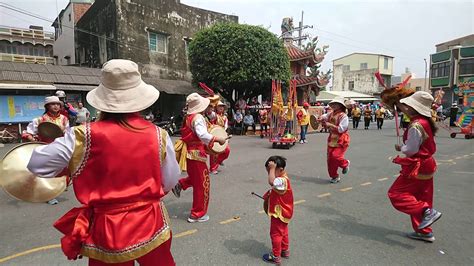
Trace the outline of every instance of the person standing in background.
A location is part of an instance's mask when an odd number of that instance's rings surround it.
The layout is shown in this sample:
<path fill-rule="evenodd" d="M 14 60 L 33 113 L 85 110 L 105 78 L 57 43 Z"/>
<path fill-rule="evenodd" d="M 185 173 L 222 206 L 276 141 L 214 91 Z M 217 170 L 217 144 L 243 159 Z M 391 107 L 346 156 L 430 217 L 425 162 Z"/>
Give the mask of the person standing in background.
<path fill-rule="evenodd" d="M 76 125 L 80 125 L 84 123 L 89 121 L 90 115 L 90 113 L 88 109 L 84 107 L 82 102 L 78 102 L 77 116 L 76 121 Z"/>

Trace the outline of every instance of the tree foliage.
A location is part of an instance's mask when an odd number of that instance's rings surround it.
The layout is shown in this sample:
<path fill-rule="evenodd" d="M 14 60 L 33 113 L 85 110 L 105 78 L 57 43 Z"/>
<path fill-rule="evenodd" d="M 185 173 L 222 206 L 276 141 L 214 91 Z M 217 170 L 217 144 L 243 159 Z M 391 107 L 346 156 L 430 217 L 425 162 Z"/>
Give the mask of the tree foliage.
<path fill-rule="evenodd" d="M 286 81 L 290 79 L 290 67 L 289 58 L 281 40 L 263 27 L 230 23 L 223 23 L 214 25 L 197 32 L 189 46 L 190 69 L 193 76 L 193 83 L 203 82 L 218 92 L 233 104 L 232 95 L 234 90 L 246 99 L 260 94 L 269 94 L 271 87 L 271 79 L 278 79 Z"/>

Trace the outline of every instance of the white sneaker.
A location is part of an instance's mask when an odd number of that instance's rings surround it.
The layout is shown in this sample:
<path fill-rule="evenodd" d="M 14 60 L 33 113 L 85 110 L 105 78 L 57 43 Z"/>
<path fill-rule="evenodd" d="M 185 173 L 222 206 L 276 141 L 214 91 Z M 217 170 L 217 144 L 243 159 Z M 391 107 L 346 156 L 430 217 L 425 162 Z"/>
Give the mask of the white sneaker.
<path fill-rule="evenodd" d="M 332 183 L 339 183 L 341 179 L 339 178 L 341 177 L 336 177 L 338 178 L 333 178 L 329 181 Z"/>
<path fill-rule="evenodd" d="M 302 144 L 305 142 L 302 140 L 301 139 L 299 143 Z"/>
<path fill-rule="evenodd" d="M 199 223 L 203 222 L 207 222 L 209 219 L 210 218 L 207 214 L 199 218 L 193 218 L 190 216 L 187 221 L 190 223 L 194 223 L 199 222 Z"/>
<path fill-rule="evenodd" d="M 306 138 L 305 140 L 303 140 L 304 143 L 308 143 L 307 142 Z"/>
<path fill-rule="evenodd" d="M 49 205 L 55 205 L 59 203 L 59 201 L 55 198 L 47 202 Z"/>

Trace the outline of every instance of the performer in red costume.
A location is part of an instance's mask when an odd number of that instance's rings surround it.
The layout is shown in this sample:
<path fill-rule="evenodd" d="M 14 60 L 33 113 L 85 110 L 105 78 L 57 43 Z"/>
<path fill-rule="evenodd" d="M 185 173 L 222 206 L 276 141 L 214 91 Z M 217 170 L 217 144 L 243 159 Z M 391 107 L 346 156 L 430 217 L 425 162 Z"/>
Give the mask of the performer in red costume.
<path fill-rule="evenodd" d="M 29 141 L 40 141 L 50 143 L 55 140 L 49 139 L 45 139 L 38 135 L 38 127 L 40 123 L 46 122 L 50 122 L 55 124 L 60 127 L 63 132 L 69 128 L 69 123 L 68 118 L 60 113 L 63 103 L 58 97 L 54 96 L 50 96 L 45 98 L 45 105 L 44 103 L 45 113 L 41 117 L 35 118 L 32 122 L 28 124 L 27 128 L 22 134 L 22 139 Z"/>
<path fill-rule="evenodd" d="M 328 171 L 331 183 L 337 183 L 341 181 L 338 173 L 338 168 L 342 168 L 342 174 L 348 174 L 349 170 L 350 161 L 344 158 L 345 153 L 350 145 L 350 138 L 348 131 L 349 120 L 346 112 L 346 108 L 343 98 L 336 98 L 328 104 L 333 111 L 322 116 L 322 120 L 324 120 L 326 126 L 329 130 L 330 134 L 329 133 L 327 148 L 327 163 Z"/>
<path fill-rule="evenodd" d="M 53 177 L 68 167 L 73 181 L 76 198 L 83 205 L 71 210 L 53 224 L 64 236 L 61 240 L 62 250 L 68 259 L 76 259 L 82 255 L 89 257 L 89 265 L 96 266 L 104 265 L 125 266 L 134 265 L 135 260 L 142 265 L 175 265 L 170 249 L 172 240 L 170 224 L 166 209 L 161 199 L 178 182 L 180 171 L 175 158 L 173 142 L 165 131 L 143 119 L 138 112 L 150 107 L 159 98 L 159 91 L 142 81 L 137 63 L 127 60 L 115 59 L 105 63 L 102 70 L 101 84 L 87 94 L 87 100 L 92 106 L 101 111 L 99 121 L 78 126 L 67 131 L 64 137 L 58 138 L 51 144 L 36 148 L 28 165 L 30 171 L 43 177 Z"/>
<path fill-rule="evenodd" d="M 61 114 L 61 111 L 63 103 L 58 97 L 54 96 L 50 96 L 45 98 L 45 105 L 44 103 L 45 113 L 40 117 L 36 118 L 28 124 L 27 128 L 22 133 L 22 139 L 26 141 L 38 141 L 48 143 L 54 142 L 54 139 L 49 138 L 42 136 L 38 135 L 38 127 L 41 123 L 46 122 L 54 123 L 56 125 L 64 132 L 69 128 L 69 122 L 67 117 Z M 55 205 L 60 202 L 55 198 L 48 201 L 47 203 L 51 205 Z M 67 176 L 67 184 L 69 184 L 70 180 Z"/>
<path fill-rule="evenodd" d="M 437 128 L 432 118 L 430 108 L 434 99 L 428 92 L 419 91 L 408 97 L 401 99 L 399 104 L 397 104 L 398 109 L 410 117 L 410 123 L 408 129 L 404 132 L 403 139 L 404 145 L 400 146 L 396 144 L 396 150 L 404 153 L 406 157 L 396 157 L 393 162 L 401 165 L 400 175 L 388 191 L 388 195 L 395 209 L 410 215 L 414 232 L 407 235 L 411 238 L 428 242 L 433 242 L 435 239 L 432 232 L 431 225 L 441 217 L 441 213 L 433 208 L 433 176 L 436 171 L 437 165 L 433 155 L 436 151 L 436 146 L 434 138 Z"/>
<path fill-rule="evenodd" d="M 223 165 L 223 162 L 229 157 L 230 153 L 230 145 L 227 145 L 226 149 L 222 153 L 215 155 L 210 154 L 210 172 L 213 174 L 218 174 L 218 169 L 220 165 Z M 227 131 L 228 127 L 228 119 L 225 113 L 225 107 L 226 105 L 222 102 L 220 100 L 216 107 L 216 118 L 214 124 L 219 126 L 223 128 Z"/>
<path fill-rule="evenodd" d="M 208 129 L 206 121 L 202 114 L 208 107 L 210 103 L 209 99 L 203 97 L 196 93 L 193 93 L 188 96 L 186 101 L 187 107 L 187 113 L 181 131 L 181 141 L 185 143 L 186 147 L 186 166 L 188 177 L 180 179 L 178 184 L 173 188 L 173 192 L 179 199 L 181 191 L 193 186 L 193 203 L 190 215 L 187 221 L 191 223 L 198 222 L 205 222 L 209 220 L 207 213 L 210 194 L 210 187 L 209 170 L 207 166 L 207 157 L 206 148 L 211 148 L 215 141 L 222 145 L 226 142 L 226 138 L 215 137 L 208 133 Z"/>
<path fill-rule="evenodd" d="M 264 196 L 264 200 L 268 200 L 268 208 L 267 213 L 271 218 L 270 234 L 272 243 L 272 253 L 264 254 L 263 256 L 263 260 L 270 263 L 279 264 L 281 263 L 281 257 L 285 258 L 289 258 L 290 255 L 288 225 L 293 215 L 293 192 L 290 184 L 290 180 L 285 171 L 286 163 L 286 159 L 280 156 L 271 156 L 265 164 L 268 174 L 268 181 L 272 189 L 267 192 Z"/>

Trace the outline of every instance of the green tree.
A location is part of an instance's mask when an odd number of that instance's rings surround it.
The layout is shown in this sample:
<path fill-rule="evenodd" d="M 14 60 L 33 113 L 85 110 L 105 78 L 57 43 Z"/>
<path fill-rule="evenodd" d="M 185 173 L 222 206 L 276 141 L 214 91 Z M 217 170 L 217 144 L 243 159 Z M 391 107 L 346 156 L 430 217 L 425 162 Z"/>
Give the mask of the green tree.
<path fill-rule="evenodd" d="M 227 99 L 233 106 L 235 102 L 232 98 L 233 92 L 237 92 L 239 98 L 247 99 L 260 94 L 269 95 L 271 90 L 271 79 L 277 79 L 285 81 L 290 80 L 290 64 L 288 55 L 281 41 L 273 34 L 262 27 L 232 23 L 223 23 L 214 25 L 197 32 L 189 46 L 190 69 L 193 76 L 193 83 L 203 82 Z"/>

